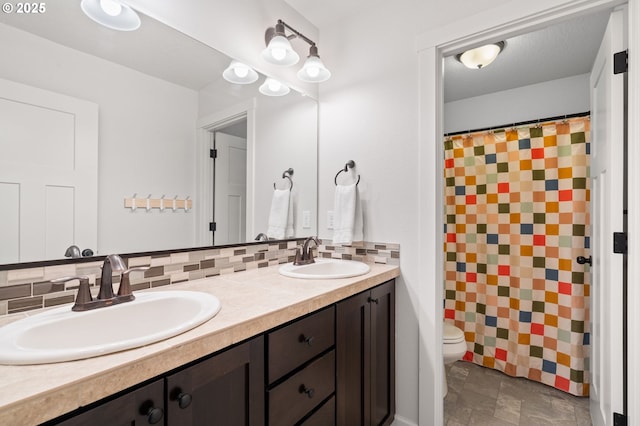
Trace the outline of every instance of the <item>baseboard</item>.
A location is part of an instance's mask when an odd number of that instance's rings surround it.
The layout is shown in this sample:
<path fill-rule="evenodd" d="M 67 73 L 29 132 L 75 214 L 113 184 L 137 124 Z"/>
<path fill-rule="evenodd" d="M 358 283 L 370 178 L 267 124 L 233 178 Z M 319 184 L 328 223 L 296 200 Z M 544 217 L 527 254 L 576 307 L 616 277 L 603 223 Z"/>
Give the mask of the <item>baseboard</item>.
<path fill-rule="evenodd" d="M 391 426 L 418 426 L 417 424 L 403 417 L 396 414 L 394 418 L 394 420 Z"/>

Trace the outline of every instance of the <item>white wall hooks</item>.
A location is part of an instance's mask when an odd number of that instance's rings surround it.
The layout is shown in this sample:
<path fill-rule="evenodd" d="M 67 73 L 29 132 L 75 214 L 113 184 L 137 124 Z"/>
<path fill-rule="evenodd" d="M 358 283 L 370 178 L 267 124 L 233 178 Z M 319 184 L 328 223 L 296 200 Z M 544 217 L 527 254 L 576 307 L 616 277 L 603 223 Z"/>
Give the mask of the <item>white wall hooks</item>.
<path fill-rule="evenodd" d="M 188 196 L 182 199 L 177 196 L 170 200 L 166 200 L 164 193 L 161 198 L 153 198 L 151 194 L 145 198 L 138 198 L 135 192 L 132 197 L 126 197 L 124 200 L 124 207 L 131 209 L 132 212 L 141 208 L 150 211 L 153 209 L 158 209 L 161 211 L 170 208 L 174 211 L 183 210 L 187 212 L 193 208 L 193 200 Z"/>

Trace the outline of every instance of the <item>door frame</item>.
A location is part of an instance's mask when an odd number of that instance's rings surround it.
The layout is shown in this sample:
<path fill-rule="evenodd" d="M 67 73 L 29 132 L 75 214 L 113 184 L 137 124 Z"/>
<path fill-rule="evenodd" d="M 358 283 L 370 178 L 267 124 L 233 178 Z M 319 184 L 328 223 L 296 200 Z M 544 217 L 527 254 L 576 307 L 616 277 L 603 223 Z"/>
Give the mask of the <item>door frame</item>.
<path fill-rule="evenodd" d="M 254 202 L 255 180 L 254 176 L 255 164 L 255 120 L 256 98 L 252 99 L 198 119 L 196 126 L 196 202 L 194 207 L 195 217 L 195 240 L 196 246 L 211 246 L 210 231 L 208 225 L 210 220 L 213 216 L 213 166 L 209 154 L 211 139 L 210 132 L 239 118 L 246 116 L 247 124 L 247 168 L 246 217 L 246 235 L 255 235 L 254 225 L 255 207 Z"/>
<path fill-rule="evenodd" d="M 629 58 L 628 87 L 628 117 L 640 117 L 640 60 L 632 53 L 640 51 L 640 0 L 621 1 L 617 0 L 540 0 L 536 3 L 512 1 L 501 6 L 456 21 L 419 35 L 416 40 L 419 68 L 419 206 L 418 243 L 419 257 L 418 276 L 423 277 L 418 287 L 419 327 L 419 425 L 443 424 L 442 345 L 432 343 L 442 341 L 443 296 L 443 236 L 442 232 L 443 214 L 443 148 L 441 143 L 443 132 L 443 57 L 455 51 L 486 41 L 510 37 L 532 31 L 569 17 L 590 13 L 627 3 L 629 8 L 628 37 Z M 628 190 L 629 198 L 628 251 L 630 260 L 640 259 L 640 167 L 629 167 Z M 629 363 L 627 373 L 628 401 L 640 401 L 640 365 Z M 628 159 L 640 161 L 640 123 L 636 120 L 629 120 L 628 137 L 629 142 Z M 628 310 L 628 336 L 640 336 L 640 310 Z M 629 285 L 626 302 L 631 306 L 640 306 L 640 286 Z M 627 415 L 630 425 L 640 420 L 640 406 L 629 404 Z M 640 350 L 640 340 L 628 339 L 628 354 L 637 354 Z M 640 272 L 631 267 L 628 272 L 628 283 L 640 283 Z"/>

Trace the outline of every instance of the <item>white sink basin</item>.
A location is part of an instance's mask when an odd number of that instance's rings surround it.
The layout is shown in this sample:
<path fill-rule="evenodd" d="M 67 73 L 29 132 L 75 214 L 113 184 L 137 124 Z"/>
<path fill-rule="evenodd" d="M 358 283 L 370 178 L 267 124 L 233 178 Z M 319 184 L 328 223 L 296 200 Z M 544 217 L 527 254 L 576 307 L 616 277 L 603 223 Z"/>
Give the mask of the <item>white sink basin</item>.
<path fill-rule="evenodd" d="M 70 306 L 61 307 L 40 313 L 9 324 L 0 328 L 0 364 L 20 365 L 49 363 L 81 359 L 102 355 L 146 345 L 172 337 L 187 331 L 207 321 L 219 312 L 221 305 L 216 297 L 206 293 L 191 291 L 168 291 L 164 292 L 136 293 L 134 301 L 82 312 L 72 312 Z"/>
<path fill-rule="evenodd" d="M 365 263 L 357 261 L 334 259 L 324 259 L 315 259 L 315 263 L 304 265 L 295 265 L 292 263 L 282 265 L 279 269 L 280 274 L 288 277 L 308 279 L 332 279 L 353 277 L 365 274 L 370 271 L 370 267 Z"/>

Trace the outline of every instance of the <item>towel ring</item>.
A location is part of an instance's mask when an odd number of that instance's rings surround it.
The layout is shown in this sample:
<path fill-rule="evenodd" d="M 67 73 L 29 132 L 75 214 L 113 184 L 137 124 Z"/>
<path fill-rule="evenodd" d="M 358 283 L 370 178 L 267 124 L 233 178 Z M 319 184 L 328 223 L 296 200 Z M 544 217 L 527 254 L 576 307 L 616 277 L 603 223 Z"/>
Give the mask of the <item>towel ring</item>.
<path fill-rule="evenodd" d="M 293 175 L 294 171 L 291 167 L 283 172 L 282 177 L 284 179 L 288 179 L 290 183 L 290 187 L 289 190 L 291 191 L 293 187 L 293 182 L 291 178 L 291 175 Z M 276 189 L 276 184 L 275 181 L 273 185 L 275 190 Z"/>
<path fill-rule="evenodd" d="M 334 178 L 334 182 L 336 186 L 338 185 L 337 181 L 338 175 L 342 172 L 347 172 L 349 168 L 354 168 L 356 163 L 352 160 L 350 160 L 345 164 L 344 168 L 339 170 L 336 174 Z M 358 177 L 356 182 L 356 186 L 357 186 L 360 180 L 360 176 L 358 173 Z"/>

